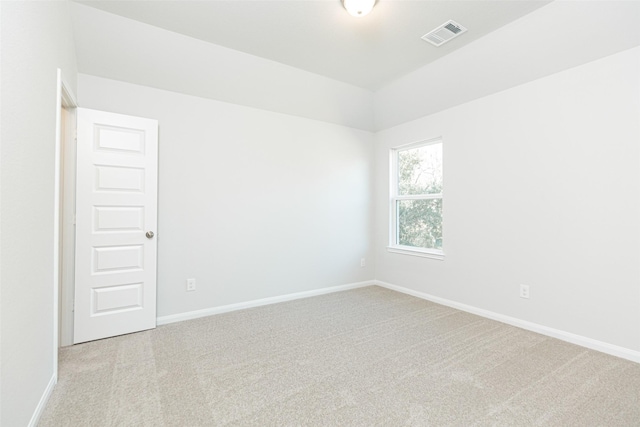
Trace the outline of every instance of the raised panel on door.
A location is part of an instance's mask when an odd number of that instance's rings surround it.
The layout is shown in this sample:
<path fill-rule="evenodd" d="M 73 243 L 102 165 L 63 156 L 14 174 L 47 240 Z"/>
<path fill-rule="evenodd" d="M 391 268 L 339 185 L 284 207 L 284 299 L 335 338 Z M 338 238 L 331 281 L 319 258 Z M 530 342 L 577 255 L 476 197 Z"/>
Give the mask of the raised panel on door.
<path fill-rule="evenodd" d="M 144 230 L 144 206 L 119 206 L 114 205 L 110 206 L 94 206 L 93 213 L 94 233 L 136 232 Z"/>
<path fill-rule="evenodd" d="M 157 233 L 157 121 L 149 119 L 78 108 L 77 186 L 76 199 L 76 270 L 74 316 L 74 343 L 83 342 L 153 328 L 156 323 L 156 237 L 148 238 L 146 232 Z"/>

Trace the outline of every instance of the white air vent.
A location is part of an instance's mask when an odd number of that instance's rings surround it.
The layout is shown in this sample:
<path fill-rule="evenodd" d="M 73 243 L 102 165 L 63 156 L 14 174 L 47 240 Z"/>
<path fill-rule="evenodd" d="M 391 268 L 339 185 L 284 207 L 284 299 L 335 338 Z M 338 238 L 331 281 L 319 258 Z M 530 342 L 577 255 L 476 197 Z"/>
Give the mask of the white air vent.
<path fill-rule="evenodd" d="M 454 21 L 450 20 L 433 30 L 421 37 L 422 39 L 427 41 L 431 43 L 436 46 L 440 46 L 443 44 L 467 31 L 467 29 Z"/>

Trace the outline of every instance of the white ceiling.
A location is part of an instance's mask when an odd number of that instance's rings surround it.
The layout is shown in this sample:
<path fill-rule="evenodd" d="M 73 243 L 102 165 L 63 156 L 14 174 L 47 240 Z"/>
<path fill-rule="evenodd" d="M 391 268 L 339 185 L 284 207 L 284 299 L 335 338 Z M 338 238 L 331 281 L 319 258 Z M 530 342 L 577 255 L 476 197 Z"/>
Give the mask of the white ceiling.
<path fill-rule="evenodd" d="M 511 0 L 505 1 L 483 0 L 466 1 L 454 0 L 379 0 L 372 13 L 365 18 L 354 18 L 347 14 L 339 0 L 231 0 L 213 0 L 205 1 L 93 0 L 79 2 L 89 6 L 218 45 L 264 58 L 367 89 L 376 90 L 405 75 L 547 4 L 550 0 Z M 467 32 L 441 47 L 435 47 L 419 38 L 450 18 L 468 28 Z"/>

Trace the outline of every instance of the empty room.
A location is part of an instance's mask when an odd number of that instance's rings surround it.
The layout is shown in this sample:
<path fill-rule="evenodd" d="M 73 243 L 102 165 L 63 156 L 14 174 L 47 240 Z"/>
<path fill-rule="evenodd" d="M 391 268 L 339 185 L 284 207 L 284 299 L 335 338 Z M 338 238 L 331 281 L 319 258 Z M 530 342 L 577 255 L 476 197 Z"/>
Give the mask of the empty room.
<path fill-rule="evenodd" d="M 0 0 L 0 426 L 44 426 L 640 426 L 640 1 L 568 0 L 68 0 L 28 1 Z"/>

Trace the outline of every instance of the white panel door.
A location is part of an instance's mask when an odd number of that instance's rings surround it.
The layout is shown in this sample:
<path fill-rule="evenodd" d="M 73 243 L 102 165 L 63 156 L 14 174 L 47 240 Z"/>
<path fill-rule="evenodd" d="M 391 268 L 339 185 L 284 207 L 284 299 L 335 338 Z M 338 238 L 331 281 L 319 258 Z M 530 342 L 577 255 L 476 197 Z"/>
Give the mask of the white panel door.
<path fill-rule="evenodd" d="M 153 328 L 156 324 L 156 274 L 157 178 L 158 124 L 156 120 L 78 108 L 76 212 L 76 245 L 74 323 L 74 344 Z"/>

